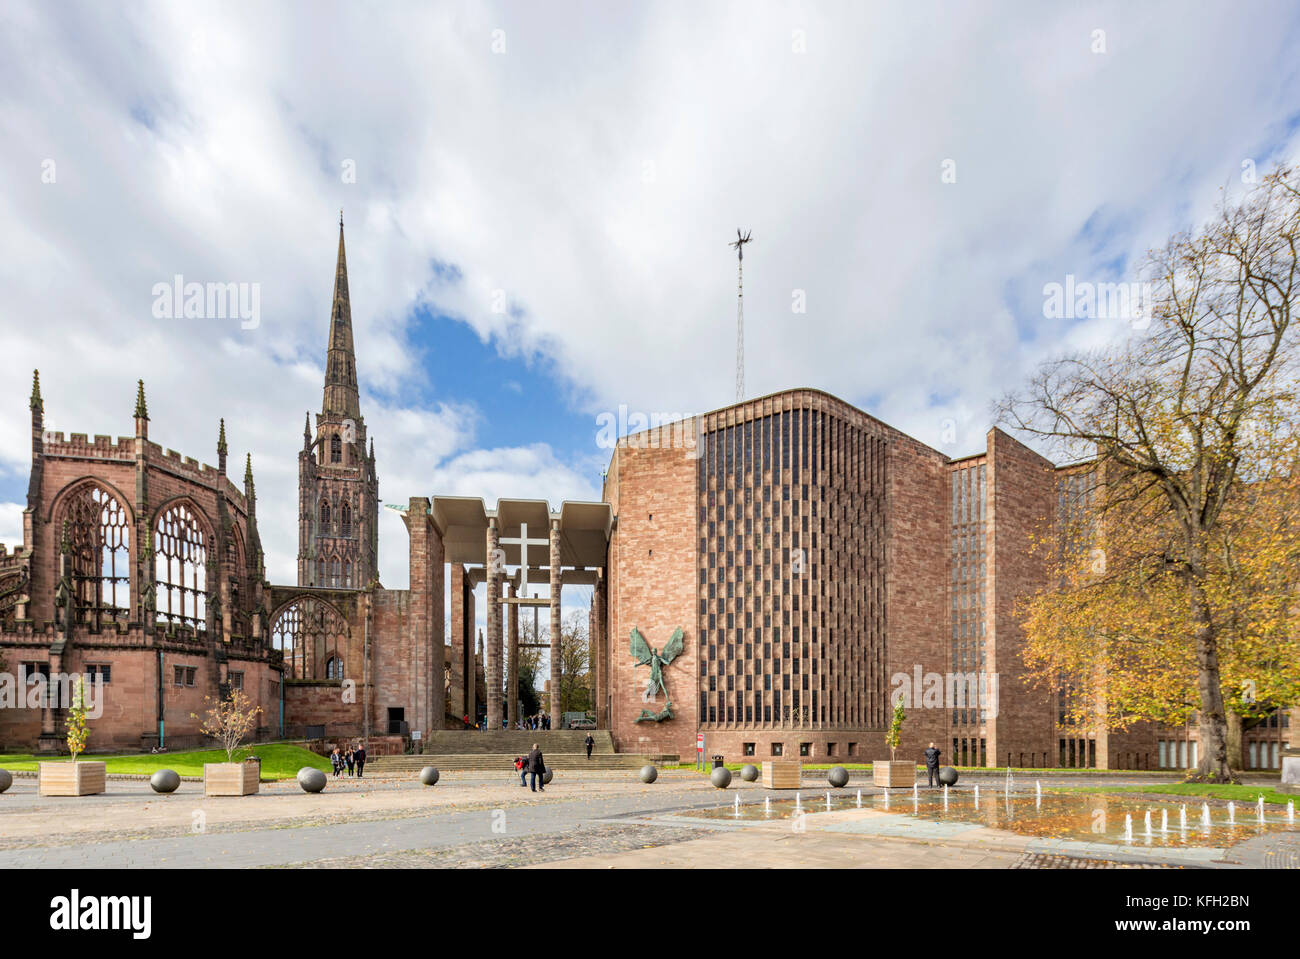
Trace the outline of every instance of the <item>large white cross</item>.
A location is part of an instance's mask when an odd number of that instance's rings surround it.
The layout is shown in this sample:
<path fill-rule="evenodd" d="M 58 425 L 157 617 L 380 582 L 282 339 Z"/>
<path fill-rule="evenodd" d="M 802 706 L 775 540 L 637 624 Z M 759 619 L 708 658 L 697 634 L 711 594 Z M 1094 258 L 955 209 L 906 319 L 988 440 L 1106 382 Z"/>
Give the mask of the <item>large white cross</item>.
<path fill-rule="evenodd" d="M 500 544 L 515 545 L 521 545 L 521 584 L 517 593 L 526 597 L 529 583 L 528 576 L 528 545 L 540 545 L 549 546 L 549 539 L 545 538 L 528 539 L 528 527 L 526 523 L 520 523 L 520 537 L 515 538 L 499 537 Z"/>

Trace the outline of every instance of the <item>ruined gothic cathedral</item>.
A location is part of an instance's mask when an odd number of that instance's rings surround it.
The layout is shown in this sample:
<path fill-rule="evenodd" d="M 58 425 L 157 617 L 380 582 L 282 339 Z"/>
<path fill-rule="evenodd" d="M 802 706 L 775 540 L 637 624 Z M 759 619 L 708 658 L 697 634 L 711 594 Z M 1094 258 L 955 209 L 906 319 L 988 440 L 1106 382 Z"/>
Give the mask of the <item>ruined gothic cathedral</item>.
<path fill-rule="evenodd" d="M 62 751 L 70 678 L 83 675 L 102 693 L 92 707 L 91 750 L 186 748 L 204 743 L 199 718 L 217 701 L 239 691 L 261 708 L 257 740 L 374 737 L 382 752 L 383 739 L 441 725 L 445 688 L 464 671 L 457 651 L 435 657 L 420 619 L 411 615 L 408 590 L 386 590 L 378 583 L 378 483 L 375 453 L 360 407 L 343 229 L 341 219 L 321 404 L 313 429 L 309 413 L 299 458 L 299 540 L 296 585 L 268 582 L 258 528 L 252 458 L 246 458 L 242 487 L 227 478 L 227 423 L 218 423 L 215 467 L 152 441 L 144 382 L 137 385 L 132 436 L 56 432 L 48 427 L 37 373 L 30 398 L 32 461 L 22 544 L 12 550 L 0 544 L 0 750 Z"/>

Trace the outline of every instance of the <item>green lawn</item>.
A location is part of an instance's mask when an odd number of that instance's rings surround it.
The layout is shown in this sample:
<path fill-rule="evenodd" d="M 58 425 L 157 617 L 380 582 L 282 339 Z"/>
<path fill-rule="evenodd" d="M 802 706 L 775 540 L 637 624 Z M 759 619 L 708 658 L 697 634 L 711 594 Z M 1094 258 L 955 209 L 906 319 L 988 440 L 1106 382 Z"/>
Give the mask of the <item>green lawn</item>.
<path fill-rule="evenodd" d="M 172 769 L 180 775 L 202 777 L 204 763 L 226 762 L 225 750 L 203 750 L 157 754 L 85 755 L 81 759 L 105 761 L 107 773 L 128 774 L 151 774 L 159 769 Z M 266 780 L 292 779 L 302 767 L 310 766 L 326 771 L 332 769 L 327 759 L 299 746 L 284 744 L 268 744 L 242 748 L 236 752 L 237 760 L 253 753 L 261 758 L 261 779 Z M 40 761 L 70 761 L 67 756 L 45 759 L 29 754 L 0 754 L 0 767 L 13 771 L 36 771 Z"/>
<path fill-rule="evenodd" d="M 1150 785 L 1118 787 L 1053 787 L 1053 791 L 1104 793 L 1130 792 L 1228 800 L 1253 804 L 1261 794 L 1267 804 L 1284 804 L 1297 800 L 1296 796 L 1280 793 L 1261 785 L 1246 785 L 1181 783 L 1154 783 Z"/>

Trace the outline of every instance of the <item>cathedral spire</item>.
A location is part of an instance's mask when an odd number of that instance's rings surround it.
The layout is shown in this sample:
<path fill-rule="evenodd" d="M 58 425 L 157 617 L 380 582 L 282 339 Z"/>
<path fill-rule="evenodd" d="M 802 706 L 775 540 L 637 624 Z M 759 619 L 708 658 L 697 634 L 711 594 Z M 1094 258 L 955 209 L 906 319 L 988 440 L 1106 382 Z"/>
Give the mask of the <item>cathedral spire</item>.
<path fill-rule="evenodd" d="M 332 303 L 323 399 L 322 414 L 359 420 L 360 416 L 343 228 L 342 214 L 340 214 L 339 242 L 334 291 Z"/>
<path fill-rule="evenodd" d="M 33 412 L 39 410 L 43 413 L 43 402 L 40 390 L 39 375 L 39 370 L 34 370 L 32 391 L 30 399 L 30 408 Z"/>

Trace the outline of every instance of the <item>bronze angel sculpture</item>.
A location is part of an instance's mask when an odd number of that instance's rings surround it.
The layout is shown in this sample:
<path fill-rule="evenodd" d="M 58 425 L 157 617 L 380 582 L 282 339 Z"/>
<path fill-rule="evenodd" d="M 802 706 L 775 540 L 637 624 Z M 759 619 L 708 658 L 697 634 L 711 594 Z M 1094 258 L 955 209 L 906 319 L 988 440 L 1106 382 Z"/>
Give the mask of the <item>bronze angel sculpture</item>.
<path fill-rule="evenodd" d="M 671 702 L 663 678 L 662 669 L 669 664 L 684 651 L 683 631 L 680 627 L 676 629 L 661 651 L 651 647 L 645 638 L 635 626 L 631 631 L 631 653 L 638 666 L 644 665 L 650 667 L 650 675 L 642 695 L 643 701 L 650 702 L 661 689 L 664 693 L 666 705 L 665 710 L 658 714 L 643 709 L 641 719 L 649 719 L 659 721 L 672 717 Z"/>

